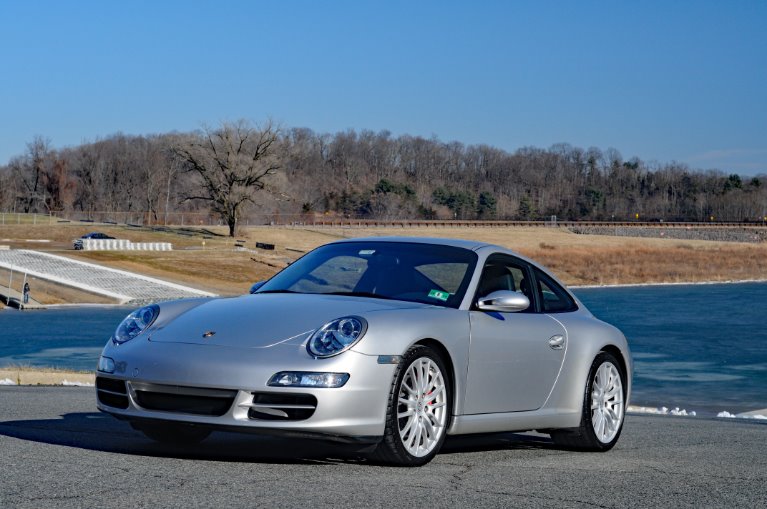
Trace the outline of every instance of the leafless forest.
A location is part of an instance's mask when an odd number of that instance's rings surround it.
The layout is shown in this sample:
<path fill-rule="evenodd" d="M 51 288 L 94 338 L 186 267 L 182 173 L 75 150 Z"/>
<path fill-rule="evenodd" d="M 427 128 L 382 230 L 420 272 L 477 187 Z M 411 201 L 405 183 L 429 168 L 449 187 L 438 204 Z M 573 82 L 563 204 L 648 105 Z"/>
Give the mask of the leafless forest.
<path fill-rule="evenodd" d="M 547 149 L 524 147 L 512 153 L 485 145 L 469 145 L 411 136 L 393 136 L 390 132 L 352 131 L 321 135 L 305 128 L 283 129 L 240 121 L 197 132 L 136 136 L 116 134 L 80 146 L 56 149 L 42 136 L 30 141 L 22 153 L 0 168 L 0 211 L 50 213 L 64 217 L 151 223 L 177 222 L 180 215 L 231 224 L 235 221 L 298 221 L 316 214 L 361 218 L 488 219 L 546 219 L 553 215 L 566 220 L 625 220 L 639 217 L 643 220 L 738 221 L 762 221 L 767 214 L 767 175 L 745 177 L 727 172 L 694 170 L 682 164 L 624 160 L 616 150 L 584 149 L 560 143 Z M 231 196 L 240 200 L 235 208 Z"/>

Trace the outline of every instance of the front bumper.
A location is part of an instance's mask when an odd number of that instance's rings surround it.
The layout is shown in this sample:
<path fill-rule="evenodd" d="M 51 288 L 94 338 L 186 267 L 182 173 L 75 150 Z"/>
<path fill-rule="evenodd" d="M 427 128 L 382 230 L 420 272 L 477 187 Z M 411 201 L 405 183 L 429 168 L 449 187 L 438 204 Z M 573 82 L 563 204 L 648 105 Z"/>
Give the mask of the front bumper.
<path fill-rule="evenodd" d="M 343 438 L 382 437 L 384 430 L 385 414 L 395 365 L 378 363 L 378 357 L 350 351 L 329 359 L 314 359 L 307 355 L 303 344 L 285 344 L 264 348 L 241 348 L 179 343 L 157 343 L 138 338 L 122 345 L 107 344 L 102 354 L 115 360 L 115 373 L 97 373 L 97 408 L 119 418 L 137 422 L 147 419 L 190 423 L 228 430 Z M 266 382 L 278 371 L 306 371 L 350 373 L 350 379 L 341 388 L 317 388 L 269 387 Z"/>

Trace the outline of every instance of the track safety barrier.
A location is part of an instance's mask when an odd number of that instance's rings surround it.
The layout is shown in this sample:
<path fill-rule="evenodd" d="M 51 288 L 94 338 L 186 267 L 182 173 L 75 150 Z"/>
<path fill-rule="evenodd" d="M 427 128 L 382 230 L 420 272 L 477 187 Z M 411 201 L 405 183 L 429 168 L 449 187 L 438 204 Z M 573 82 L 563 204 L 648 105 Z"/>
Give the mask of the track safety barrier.
<path fill-rule="evenodd" d="M 172 251 L 172 244 L 165 242 L 143 242 L 135 243 L 129 240 L 121 239 L 82 239 L 82 250 L 107 250 L 162 251 Z"/>

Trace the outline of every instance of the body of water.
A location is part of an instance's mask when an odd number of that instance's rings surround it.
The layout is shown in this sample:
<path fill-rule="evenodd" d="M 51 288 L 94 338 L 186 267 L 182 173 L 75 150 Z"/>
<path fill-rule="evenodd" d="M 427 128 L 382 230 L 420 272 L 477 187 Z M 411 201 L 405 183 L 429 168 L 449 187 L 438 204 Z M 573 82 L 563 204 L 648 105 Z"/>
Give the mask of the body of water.
<path fill-rule="evenodd" d="M 705 413 L 722 410 L 741 412 L 767 408 L 767 283 L 738 283 L 731 284 L 681 285 L 576 289 L 575 293 L 596 316 L 620 328 L 629 340 L 635 364 L 632 405 L 678 407 Z"/>
<path fill-rule="evenodd" d="M 704 414 L 725 410 L 739 412 L 767 408 L 767 283 L 629 287 L 580 289 L 574 291 L 596 316 L 619 327 L 629 339 L 635 363 L 633 405 L 678 407 Z M 93 370 L 100 351 L 118 324 L 131 309 L 100 307 L 73 307 L 23 312 L 7 309 L 0 312 L 0 365 L 17 364 L 36 366 L 53 366 L 82 370 Z"/>
<path fill-rule="evenodd" d="M 78 370 L 94 370 L 101 350 L 124 317 L 131 312 L 131 308 L 115 307 L 66 307 L 41 310 L 20 311 L 8 308 L 0 311 L 0 367 L 12 364 L 28 366 L 55 367 Z"/>

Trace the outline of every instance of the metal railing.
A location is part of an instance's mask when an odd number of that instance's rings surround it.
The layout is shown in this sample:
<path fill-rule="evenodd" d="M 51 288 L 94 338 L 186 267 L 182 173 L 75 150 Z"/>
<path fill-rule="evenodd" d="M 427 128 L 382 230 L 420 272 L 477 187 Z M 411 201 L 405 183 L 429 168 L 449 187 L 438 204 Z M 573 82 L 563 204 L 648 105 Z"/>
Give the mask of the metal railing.
<path fill-rule="evenodd" d="M 545 220 L 438 220 L 412 219 L 364 219 L 318 214 L 250 214 L 239 221 L 239 226 L 293 226 L 367 228 L 387 227 L 392 228 L 430 228 L 475 227 L 493 228 L 504 227 L 548 227 L 605 226 L 665 228 L 767 228 L 767 217 L 760 220 L 735 222 L 725 221 L 658 221 L 622 220 L 598 221 L 588 220 L 570 221 L 553 218 Z M 145 226 L 225 226 L 219 217 L 208 213 L 176 212 L 158 217 L 146 212 L 129 212 L 96 211 L 87 213 L 80 212 L 41 214 L 28 214 L 8 212 L 0 212 L 0 225 L 16 225 L 59 224 L 64 223 Z"/>

